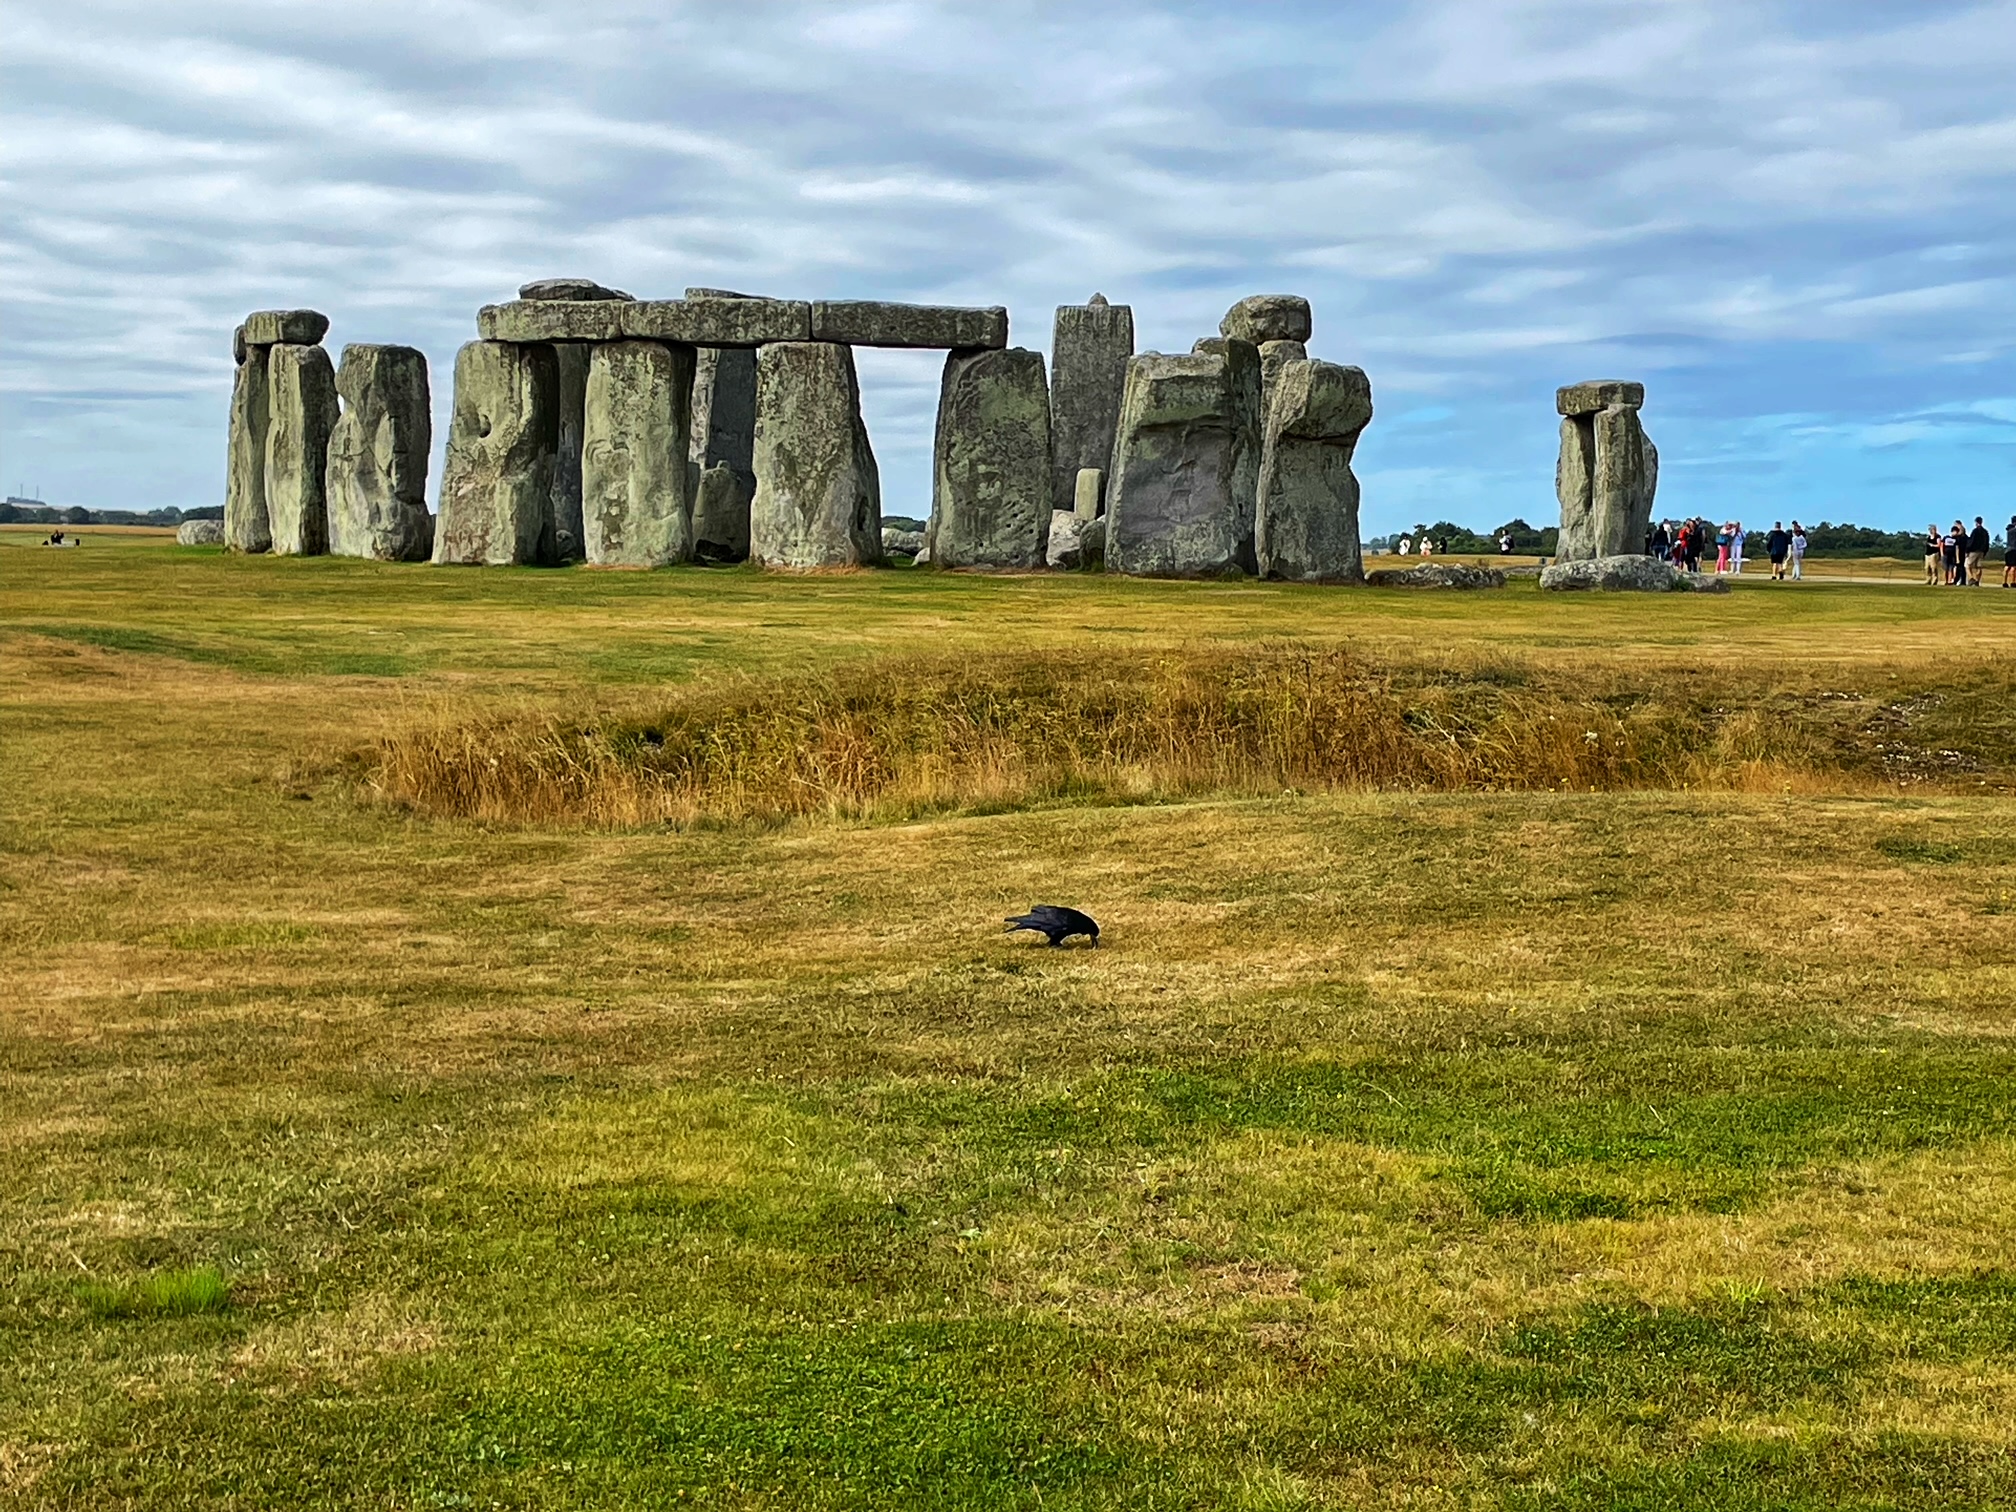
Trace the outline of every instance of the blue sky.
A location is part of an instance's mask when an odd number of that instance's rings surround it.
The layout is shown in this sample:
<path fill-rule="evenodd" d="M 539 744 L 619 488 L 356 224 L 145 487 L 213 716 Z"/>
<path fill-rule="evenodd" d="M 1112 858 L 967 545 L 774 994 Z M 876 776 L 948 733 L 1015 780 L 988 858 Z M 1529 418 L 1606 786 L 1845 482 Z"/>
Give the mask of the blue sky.
<path fill-rule="evenodd" d="M 1244 293 L 1294 290 L 1315 302 L 1313 354 L 1366 367 L 1379 412 L 1359 451 L 1367 534 L 1444 516 L 1477 526 L 1551 518 L 1556 384 L 1597 375 L 1642 378 L 1662 455 L 1661 512 L 1857 520 L 1901 527 L 2016 509 L 2016 0 L 1633 0 L 1383 0 L 1379 3 L 592 3 L 9 0 L 0 24 L 0 487 L 99 508 L 221 503 L 230 329 L 251 308 L 311 304 L 334 317 L 330 341 L 409 341 L 431 357 L 437 415 L 476 308 L 535 276 L 582 274 L 661 298 L 700 283 L 785 295 L 1008 304 L 1016 343 L 1047 348 L 1052 307 L 1100 292 L 1133 305 L 1142 348 L 1183 351 Z M 936 354 L 863 354 L 866 406 L 891 512 L 925 511 Z"/>

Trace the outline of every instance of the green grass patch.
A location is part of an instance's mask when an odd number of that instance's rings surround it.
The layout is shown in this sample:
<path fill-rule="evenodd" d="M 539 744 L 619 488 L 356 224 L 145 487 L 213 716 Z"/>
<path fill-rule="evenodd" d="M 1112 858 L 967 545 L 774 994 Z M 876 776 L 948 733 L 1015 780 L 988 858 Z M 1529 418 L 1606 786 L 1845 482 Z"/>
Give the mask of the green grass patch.
<path fill-rule="evenodd" d="M 231 1306 L 231 1285 L 217 1269 L 207 1265 L 158 1272 L 122 1281 L 81 1283 L 77 1293 L 91 1314 L 102 1319 L 174 1318 L 225 1312 Z"/>

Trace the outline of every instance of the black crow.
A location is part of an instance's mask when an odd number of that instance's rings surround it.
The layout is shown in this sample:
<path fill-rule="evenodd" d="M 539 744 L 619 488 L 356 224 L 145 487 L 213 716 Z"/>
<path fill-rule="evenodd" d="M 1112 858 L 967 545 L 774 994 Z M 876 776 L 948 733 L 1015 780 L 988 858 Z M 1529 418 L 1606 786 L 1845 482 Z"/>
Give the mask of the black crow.
<path fill-rule="evenodd" d="M 1027 930 L 1045 935 L 1051 948 L 1058 948 L 1066 938 L 1076 935 L 1088 936 L 1093 947 L 1099 944 L 1100 926 L 1087 914 L 1072 908 L 1039 903 L 1026 914 L 1007 918 L 1008 933 Z"/>

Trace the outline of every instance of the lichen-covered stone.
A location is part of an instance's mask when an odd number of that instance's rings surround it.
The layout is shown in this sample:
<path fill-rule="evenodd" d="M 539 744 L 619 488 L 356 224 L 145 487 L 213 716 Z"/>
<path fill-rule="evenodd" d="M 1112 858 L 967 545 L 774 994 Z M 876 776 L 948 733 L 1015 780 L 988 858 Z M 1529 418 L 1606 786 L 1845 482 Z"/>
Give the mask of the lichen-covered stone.
<path fill-rule="evenodd" d="M 1557 391 L 1557 411 L 1564 416 L 1592 416 L 1605 409 L 1617 406 L 1640 408 L 1644 404 L 1645 392 L 1643 383 L 1621 380 L 1591 380 L 1561 387 Z"/>
<path fill-rule="evenodd" d="M 269 421 L 268 362 L 269 346 L 251 346 L 236 369 L 229 419 L 225 513 L 225 542 L 232 551 L 261 554 L 271 549 L 271 531 L 265 491 L 265 457 Z"/>
<path fill-rule="evenodd" d="M 1259 344 L 1262 372 L 1262 403 L 1264 415 L 1271 406 L 1272 396 L 1281 372 L 1289 362 L 1307 360 L 1307 347 L 1302 341 L 1278 340 Z"/>
<path fill-rule="evenodd" d="M 329 440 L 340 414 L 333 364 L 326 349 L 319 346 L 282 343 L 270 347 L 268 359 L 269 423 L 266 448 L 265 489 L 272 552 L 282 555 L 321 555 L 328 548 L 328 514 L 325 490 Z"/>
<path fill-rule="evenodd" d="M 1105 472 L 1103 467 L 1084 467 L 1079 469 L 1076 476 L 1071 512 L 1081 521 L 1090 521 L 1101 517 L 1105 511 Z"/>
<path fill-rule="evenodd" d="M 186 547 L 217 547 L 225 544 L 224 522 L 220 519 L 205 518 L 184 521 L 178 528 L 176 539 L 178 545 Z"/>
<path fill-rule="evenodd" d="M 753 459 L 756 371 L 756 353 L 749 348 L 697 348 L 690 430 L 691 458 L 699 474 L 694 507 L 694 532 L 697 552 L 710 561 L 742 561 L 749 552 L 749 509 L 755 486 Z"/>
<path fill-rule="evenodd" d="M 1276 294 L 1251 296 L 1235 303 L 1221 321 L 1219 334 L 1258 345 L 1281 340 L 1307 343 L 1314 324 L 1309 300 L 1300 296 Z"/>
<path fill-rule="evenodd" d="M 249 346 L 269 346 L 277 344 L 312 345 L 320 343 L 329 329 L 330 321 L 328 316 L 313 309 L 258 311 L 248 316 L 242 326 L 244 342 Z"/>
<path fill-rule="evenodd" d="M 1148 576 L 1211 576 L 1254 570 L 1254 517 L 1261 444 L 1259 355 L 1251 343 L 1229 339 L 1223 352 L 1170 356 L 1150 352 L 1131 359 L 1107 487 L 1105 562 L 1109 571 Z"/>
<path fill-rule="evenodd" d="M 1713 574 L 1689 574 L 1651 556 L 1624 554 L 1572 561 L 1558 561 L 1540 573 L 1540 587 L 1547 591 L 1601 590 L 1605 591 L 1722 593 L 1730 590 L 1727 579 Z"/>
<path fill-rule="evenodd" d="M 432 553 L 434 521 L 426 506 L 426 481 L 431 445 L 431 408 L 428 370 L 424 353 L 404 345 L 348 344 L 344 349 L 335 384 L 345 407 L 329 438 L 326 484 L 331 554 L 389 561 L 426 561 Z"/>
<path fill-rule="evenodd" d="M 1051 362 L 1052 510 L 1074 510 L 1079 476 L 1084 469 L 1104 470 L 1110 462 L 1135 334 L 1131 306 L 1110 304 L 1098 295 L 1085 306 L 1059 306 L 1055 313 Z"/>
<path fill-rule="evenodd" d="M 1034 569 L 1043 566 L 1051 514 L 1051 468 L 1050 405 L 1042 353 L 1017 349 L 952 351 L 944 368 L 936 431 L 932 512 L 926 532 L 933 565 L 944 568 Z"/>
<path fill-rule="evenodd" d="M 1431 562 L 1404 569 L 1379 569 L 1366 574 L 1366 583 L 1373 587 L 1420 588 L 1470 590 L 1503 588 L 1507 580 L 1506 572 L 1453 562 Z"/>
<path fill-rule="evenodd" d="M 1601 554 L 1596 549 L 1593 515 L 1593 484 L 1595 445 L 1593 418 L 1568 414 L 1560 423 L 1557 465 L 1557 498 L 1561 509 L 1556 552 L 1559 561 L 1589 559 Z"/>
<path fill-rule="evenodd" d="M 1593 416 L 1594 458 L 1592 477 L 1591 526 L 1596 557 L 1620 556 L 1642 551 L 1648 534 L 1652 501 L 1646 455 L 1646 441 L 1636 407 L 1618 405 L 1606 409 Z"/>
<path fill-rule="evenodd" d="M 434 560 L 442 564 L 513 565 L 553 561 L 555 552 L 550 490 L 558 437 L 558 382 L 556 357 L 550 345 L 479 341 L 466 344 L 457 354 L 454 397 L 437 521 Z"/>
<path fill-rule="evenodd" d="M 694 358 L 691 347 L 628 340 L 593 347 L 586 389 L 583 456 L 583 510 L 586 560 L 592 564 L 654 567 L 689 560 L 693 554 L 688 433 Z"/>
<path fill-rule="evenodd" d="M 751 509 L 751 558 L 767 567 L 798 570 L 871 565 L 881 561 L 879 474 L 860 413 L 858 381 L 850 347 L 832 343 L 795 342 L 764 345 L 758 355 L 754 463 L 757 485 Z"/>
<path fill-rule="evenodd" d="M 1351 466 L 1356 444 L 1374 412 L 1369 381 L 1361 369 L 1318 361 L 1290 361 L 1282 367 L 1267 416 L 1257 495 L 1255 551 L 1261 575 L 1293 581 L 1355 582 L 1363 579 L 1359 517 L 1360 487 Z"/>
<path fill-rule="evenodd" d="M 623 338 L 623 313 L 635 307 L 633 302 L 595 299 L 583 300 L 537 299 L 482 306 L 478 311 L 477 328 L 480 339 L 521 343 L 596 342 Z"/>
<path fill-rule="evenodd" d="M 904 348 L 1005 349 L 1008 336 L 1008 312 L 1003 307 L 961 307 L 916 305 L 882 301 L 814 301 L 811 307 L 811 339 L 860 346 Z"/>

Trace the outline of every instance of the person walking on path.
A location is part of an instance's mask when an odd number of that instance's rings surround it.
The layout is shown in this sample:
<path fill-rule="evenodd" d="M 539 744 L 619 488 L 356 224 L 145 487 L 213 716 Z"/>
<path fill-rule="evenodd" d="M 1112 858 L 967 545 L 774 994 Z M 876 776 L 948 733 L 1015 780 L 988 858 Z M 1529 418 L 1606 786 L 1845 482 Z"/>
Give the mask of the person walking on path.
<path fill-rule="evenodd" d="M 1924 544 L 1924 565 L 1927 586 L 1937 586 L 1941 583 L 1942 548 L 1940 531 L 1936 525 L 1929 525 Z"/>
<path fill-rule="evenodd" d="M 2005 539 L 2008 544 L 2004 553 L 2004 570 L 2002 584 L 2002 588 L 2016 588 L 2016 521 L 2012 521 L 2010 530 Z"/>
<path fill-rule="evenodd" d="M 1745 541 L 1745 532 L 1741 520 L 1733 522 L 1731 544 L 1731 572 L 1736 575 L 1741 575 L 1743 568 L 1743 557 Z"/>
<path fill-rule="evenodd" d="M 1946 537 L 1951 546 L 1947 554 L 1948 586 L 1965 586 L 1966 580 L 1965 560 L 1967 533 L 1964 523 L 1956 519 Z"/>
<path fill-rule="evenodd" d="M 1982 567 L 1992 543 L 1990 534 L 1986 528 L 1983 517 L 1977 516 L 1973 528 L 1967 537 L 1965 560 L 1968 586 L 1977 587 L 1982 586 Z"/>
<path fill-rule="evenodd" d="M 1792 524 L 1788 545 L 1788 552 L 1792 578 L 1795 582 L 1803 578 L 1803 557 L 1807 547 L 1807 536 L 1796 518 Z"/>
<path fill-rule="evenodd" d="M 1715 571 L 1717 575 L 1726 575 L 1729 569 L 1731 547 L 1733 535 L 1733 529 L 1731 523 L 1725 522 L 1716 535 L 1716 544 L 1717 550 Z"/>
<path fill-rule="evenodd" d="M 1774 522 L 1773 528 L 1767 535 L 1766 542 L 1767 552 L 1771 565 L 1771 580 L 1783 582 L 1790 539 L 1781 522 Z"/>

